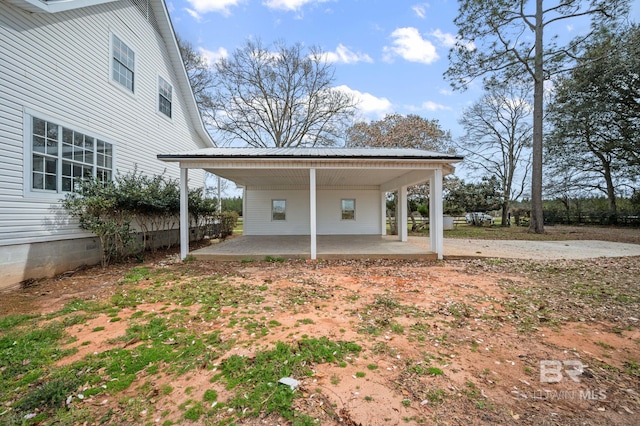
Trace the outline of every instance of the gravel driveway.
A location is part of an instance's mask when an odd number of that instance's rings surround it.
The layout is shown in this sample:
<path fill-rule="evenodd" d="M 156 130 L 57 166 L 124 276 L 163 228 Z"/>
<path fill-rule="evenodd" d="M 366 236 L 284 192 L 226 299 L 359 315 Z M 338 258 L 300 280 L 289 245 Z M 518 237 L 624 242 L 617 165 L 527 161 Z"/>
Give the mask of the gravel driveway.
<path fill-rule="evenodd" d="M 444 258 L 490 257 L 540 260 L 557 259 L 580 259 L 604 257 L 640 256 L 640 245 L 635 244 L 622 243 L 594 240 L 541 241 L 454 239 L 449 238 L 444 240 Z"/>

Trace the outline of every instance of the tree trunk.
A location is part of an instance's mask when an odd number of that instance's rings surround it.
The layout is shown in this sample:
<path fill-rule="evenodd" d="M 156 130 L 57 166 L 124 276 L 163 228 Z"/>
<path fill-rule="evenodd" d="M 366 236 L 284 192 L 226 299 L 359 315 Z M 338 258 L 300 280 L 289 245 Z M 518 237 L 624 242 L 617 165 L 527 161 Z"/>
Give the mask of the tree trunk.
<path fill-rule="evenodd" d="M 532 167 L 531 206 L 531 214 L 529 231 L 538 234 L 544 233 L 544 223 L 542 201 L 542 173 L 543 133 L 543 101 L 544 79 L 543 56 L 543 0 L 536 0 L 535 41 L 534 84 L 534 101 Z"/>
<path fill-rule="evenodd" d="M 570 212 L 570 199 L 569 201 L 568 197 L 564 197 L 559 201 L 561 201 L 565 208 L 565 210 L 567 221 L 567 225 L 571 225 Z"/>
<path fill-rule="evenodd" d="M 613 183 L 613 179 L 611 175 L 610 165 L 608 163 L 604 163 L 604 175 L 606 183 L 608 203 L 609 213 L 608 222 L 609 225 L 613 225 L 617 224 L 617 205 L 616 201 L 615 188 Z"/>
<path fill-rule="evenodd" d="M 508 199 L 507 198 L 504 202 L 503 200 L 502 209 L 502 221 L 501 225 L 502 227 L 506 227 L 510 226 L 508 214 L 509 210 L 509 206 L 510 204 Z"/>

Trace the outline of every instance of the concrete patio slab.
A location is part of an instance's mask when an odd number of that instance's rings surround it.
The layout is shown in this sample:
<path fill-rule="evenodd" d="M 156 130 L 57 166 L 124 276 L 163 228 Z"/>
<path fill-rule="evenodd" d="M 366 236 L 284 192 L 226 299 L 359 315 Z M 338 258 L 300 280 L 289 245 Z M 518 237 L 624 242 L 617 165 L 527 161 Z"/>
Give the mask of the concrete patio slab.
<path fill-rule="evenodd" d="M 373 258 L 433 260 L 437 258 L 436 254 L 430 251 L 428 238 L 422 238 L 416 243 L 404 243 L 398 240 L 398 236 L 361 235 L 318 235 L 317 240 L 317 259 L 354 259 Z M 268 256 L 275 258 L 296 259 L 310 259 L 310 236 L 300 235 L 298 236 L 239 236 L 190 252 L 196 259 L 205 260 L 231 261 L 246 260 L 262 260 Z"/>
<path fill-rule="evenodd" d="M 444 259 L 475 258 L 487 257 L 540 260 L 561 259 L 580 259 L 606 257 L 640 256 L 640 245 L 593 240 L 548 241 L 499 240 L 444 239 Z M 317 242 L 317 258 L 322 259 L 360 259 L 371 258 L 436 260 L 436 254 L 430 251 L 429 238 L 412 236 L 404 243 L 399 241 L 397 236 L 359 235 L 319 235 Z M 310 259 L 310 236 L 238 236 L 191 252 L 196 259 L 224 261 L 261 260 L 268 256 L 289 259 Z"/>

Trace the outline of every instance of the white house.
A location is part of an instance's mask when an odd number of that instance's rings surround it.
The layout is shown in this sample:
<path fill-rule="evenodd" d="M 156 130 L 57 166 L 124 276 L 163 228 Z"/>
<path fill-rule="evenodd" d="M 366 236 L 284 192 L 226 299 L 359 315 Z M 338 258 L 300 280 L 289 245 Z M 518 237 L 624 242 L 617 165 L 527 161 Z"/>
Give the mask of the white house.
<path fill-rule="evenodd" d="M 166 171 L 168 177 L 177 178 L 179 173 L 157 159 L 155 154 L 215 146 L 201 120 L 187 77 L 164 0 L 2 0 L 0 4 L 0 271 L 0 289 L 27 279 L 50 275 L 99 261 L 100 255 L 97 239 L 82 230 L 61 211 L 58 201 L 73 188 L 74 181 L 88 175 L 111 180 L 117 172 L 126 173 L 135 169 L 145 174 L 160 174 Z M 204 172 L 192 174 L 192 183 L 200 187 L 204 182 Z"/>
<path fill-rule="evenodd" d="M 316 235 L 384 235 L 386 231 L 386 193 L 398 191 L 399 240 L 407 242 L 407 187 L 428 182 L 430 190 L 430 250 L 441 259 L 443 255 L 442 177 L 454 171 L 454 164 L 462 160 L 460 156 L 415 149 L 329 148 L 209 148 L 188 152 L 158 155 L 161 160 L 178 163 L 181 170 L 182 209 L 181 214 L 181 253 L 184 258 L 188 251 L 187 233 L 186 186 L 189 170 L 206 170 L 230 180 L 244 188 L 243 235 L 310 235 L 310 259 L 316 259 Z"/>

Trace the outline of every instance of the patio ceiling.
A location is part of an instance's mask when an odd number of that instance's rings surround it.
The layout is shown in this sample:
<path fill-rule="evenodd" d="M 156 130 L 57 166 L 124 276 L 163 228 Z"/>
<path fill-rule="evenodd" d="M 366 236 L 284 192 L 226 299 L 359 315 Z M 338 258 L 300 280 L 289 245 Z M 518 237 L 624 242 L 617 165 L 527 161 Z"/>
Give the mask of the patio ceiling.
<path fill-rule="evenodd" d="M 280 168 L 276 169 L 245 168 L 239 169 L 228 169 L 206 168 L 207 171 L 232 181 L 241 186 L 303 185 L 308 186 L 310 182 L 308 169 L 297 168 L 293 169 Z M 343 169 L 322 168 L 316 170 L 316 183 L 318 187 L 341 186 L 380 186 L 404 176 L 415 176 L 410 170 L 402 169 L 379 169 L 375 168 Z M 423 170 L 424 182 L 428 180 L 429 171 Z"/>

